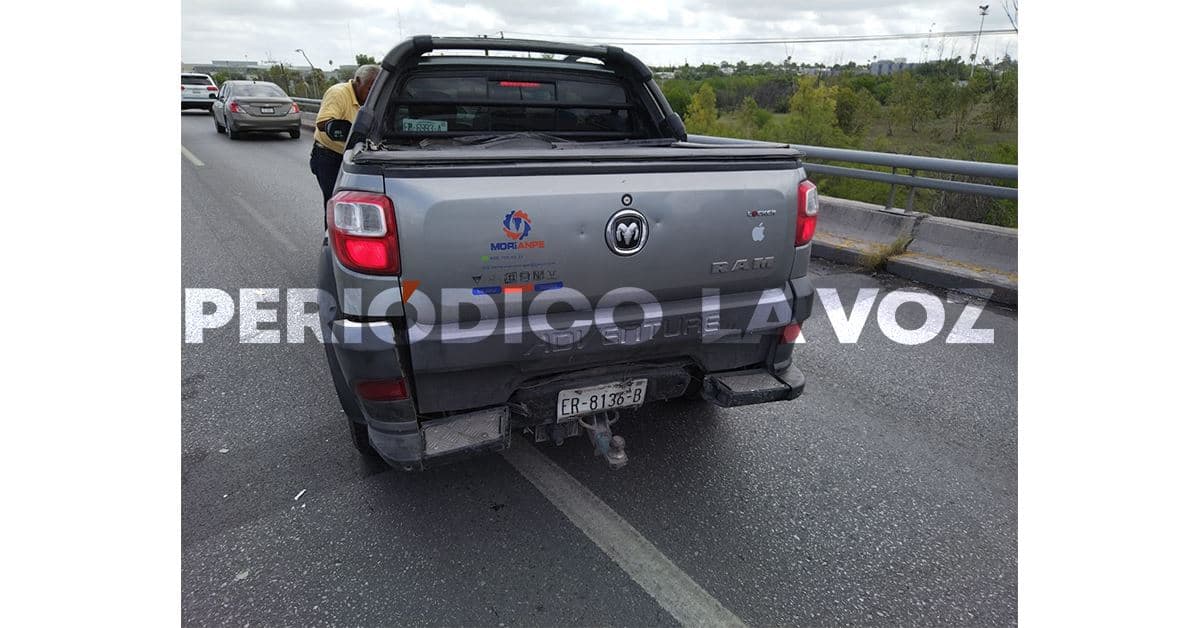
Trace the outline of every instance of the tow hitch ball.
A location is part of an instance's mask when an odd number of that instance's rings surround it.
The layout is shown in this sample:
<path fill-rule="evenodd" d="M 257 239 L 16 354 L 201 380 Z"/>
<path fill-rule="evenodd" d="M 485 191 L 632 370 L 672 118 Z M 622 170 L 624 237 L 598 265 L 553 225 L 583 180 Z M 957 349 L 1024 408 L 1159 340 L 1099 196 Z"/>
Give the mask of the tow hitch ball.
<path fill-rule="evenodd" d="M 595 455 L 604 457 L 611 469 L 618 469 L 624 466 L 629 461 L 625 452 L 625 440 L 620 436 L 612 434 L 611 425 L 616 423 L 620 417 L 615 409 L 597 414 L 579 418 L 580 426 L 585 429 L 595 449 Z"/>

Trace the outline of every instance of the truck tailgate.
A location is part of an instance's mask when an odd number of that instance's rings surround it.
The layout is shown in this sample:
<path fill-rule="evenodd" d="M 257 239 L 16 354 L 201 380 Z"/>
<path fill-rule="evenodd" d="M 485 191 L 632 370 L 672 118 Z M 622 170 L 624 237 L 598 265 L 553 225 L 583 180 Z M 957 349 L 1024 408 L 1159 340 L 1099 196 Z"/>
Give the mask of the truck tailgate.
<path fill-rule="evenodd" d="M 396 209 L 404 280 L 419 280 L 419 289 L 432 297 L 445 288 L 469 288 L 488 294 L 515 287 L 535 292 L 557 284 L 577 290 L 593 301 L 616 287 L 638 287 L 665 301 L 698 296 L 701 288 L 749 290 L 780 286 L 786 281 L 792 261 L 798 172 L 761 171 L 654 174 L 613 174 L 546 177 L 433 178 L 387 179 L 384 186 Z M 643 247 L 634 255 L 617 255 L 606 242 L 606 228 L 612 215 L 628 208 L 641 212 L 648 224 Z"/>
<path fill-rule="evenodd" d="M 607 172 L 528 176 L 385 176 L 385 192 L 394 204 L 400 241 L 402 280 L 436 305 L 438 329 L 482 328 L 489 338 L 476 337 L 483 344 L 424 343 L 434 346 L 411 348 L 418 402 L 424 410 L 450 406 L 449 391 L 422 390 L 422 372 L 483 369 L 526 356 L 518 370 L 562 369 L 564 365 L 528 359 L 538 338 L 527 330 L 500 351 L 487 350 L 512 324 L 478 325 L 512 312 L 517 300 L 524 314 L 534 298 L 579 293 L 593 309 L 614 289 L 653 298 L 665 311 L 684 316 L 714 290 L 752 304 L 752 294 L 786 286 L 793 262 L 798 185 L 804 174 L 794 163 L 791 168 L 684 172 Z M 632 255 L 619 254 L 606 238 L 614 214 L 634 209 L 645 218 L 642 248 Z M 600 343 L 577 347 L 571 363 L 588 363 L 587 354 L 606 350 Z M 500 307 L 444 306 L 451 300 L 489 301 Z M 672 339 L 648 338 L 641 348 Z"/>

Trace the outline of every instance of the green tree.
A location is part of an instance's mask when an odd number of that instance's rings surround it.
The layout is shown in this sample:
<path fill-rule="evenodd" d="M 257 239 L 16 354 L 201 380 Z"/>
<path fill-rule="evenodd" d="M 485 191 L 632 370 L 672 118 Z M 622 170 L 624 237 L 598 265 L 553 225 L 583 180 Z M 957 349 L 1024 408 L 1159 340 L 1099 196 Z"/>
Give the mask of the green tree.
<path fill-rule="evenodd" d="M 287 94 L 295 94 L 295 84 L 300 83 L 300 76 L 298 72 L 290 69 L 280 64 L 276 64 L 268 69 L 266 73 L 267 80 L 281 87 Z"/>
<path fill-rule="evenodd" d="M 734 127 L 731 134 L 737 137 L 759 139 L 763 128 L 771 119 L 771 113 L 759 107 L 753 97 L 746 96 L 739 107 L 734 113 Z"/>
<path fill-rule="evenodd" d="M 943 119 L 952 111 L 956 87 L 954 81 L 947 76 L 942 75 L 931 78 L 921 82 L 919 89 L 925 90 L 929 96 L 931 113 L 934 119 Z"/>
<path fill-rule="evenodd" d="M 356 64 L 360 66 L 365 65 L 371 65 L 377 63 L 374 56 L 364 54 L 356 54 Z"/>
<path fill-rule="evenodd" d="M 893 88 L 890 101 L 899 109 L 895 111 L 909 126 L 911 131 L 915 132 L 919 131 L 920 125 L 927 121 L 932 115 L 931 99 L 929 93 L 923 90 L 911 73 L 906 71 L 899 74 L 893 80 Z"/>
<path fill-rule="evenodd" d="M 970 119 L 971 113 L 980 99 L 980 91 L 974 86 L 969 84 L 956 87 L 952 100 L 952 113 L 954 124 L 954 139 L 960 138 Z"/>
<path fill-rule="evenodd" d="M 996 89 L 992 94 L 988 112 L 993 131 L 1001 131 L 1005 129 L 1016 120 L 1018 111 L 1017 86 L 1017 71 L 1015 67 L 1001 74 L 997 82 Z"/>
<path fill-rule="evenodd" d="M 835 112 L 837 120 L 837 126 L 846 134 L 852 136 L 860 135 L 867 126 L 878 117 L 880 108 L 879 104 L 868 90 L 861 87 L 856 90 L 844 85 L 835 87 Z"/>
<path fill-rule="evenodd" d="M 673 79 L 662 82 L 660 85 L 665 97 L 670 105 L 672 110 L 682 115 L 686 111 L 694 93 L 690 88 L 688 82 Z"/>
<path fill-rule="evenodd" d="M 719 134 L 718 114 L 716 107 L 716 96 L 712 86 L 705 82 L 691 99 L 685 119 L 685 124 L 689 133 L 695 133 L 705 135 L 712 135 Z"/>
<path fill-rule="evenodd" d="M 796 84 L 796 91 L 789 101 L 789 113 L 780 121 L 773 120 L 764 131 L 764 135 L 790 143 L 833 146 L 843 146 L 847 144 L 847 137 L 837 126 L 836 101 L 835 88 L 828 86 L 818 86 L 815 78 L 810 76 L 798 77 Z"/>

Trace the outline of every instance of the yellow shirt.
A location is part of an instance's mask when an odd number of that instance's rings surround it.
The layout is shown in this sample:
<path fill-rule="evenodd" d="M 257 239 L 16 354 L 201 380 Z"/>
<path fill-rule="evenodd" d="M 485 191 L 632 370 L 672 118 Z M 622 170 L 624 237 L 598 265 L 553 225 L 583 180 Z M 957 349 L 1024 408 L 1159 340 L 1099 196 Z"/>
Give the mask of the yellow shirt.
<path fill-rule="evenodd" d="M 346 120 L 353 123 L 360 106 L 351 81 L 333 85 L 324 94 L 321 105 L 316 118 L 317 123 L 328 120 Z M 315 140 L 324 147 L 339 153 L 344 153 L 346 143 L 335 141 L 324 132 L 318 129 L 314 133 Z"/>

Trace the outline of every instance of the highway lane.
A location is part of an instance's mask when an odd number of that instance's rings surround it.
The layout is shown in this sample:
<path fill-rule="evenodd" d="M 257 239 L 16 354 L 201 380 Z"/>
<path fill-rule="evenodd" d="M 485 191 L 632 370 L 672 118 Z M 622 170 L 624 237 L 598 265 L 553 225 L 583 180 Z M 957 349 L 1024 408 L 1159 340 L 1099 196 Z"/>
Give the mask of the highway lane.
<path fill-rule="evenodd" d="M 994 344 L 946 344 L 946 331 L 929 343 L 908 347 L 889 341 L 871 319 L 857 344 L 840 344 L 821 306 L 804 330 L 807 343 L 796 347 L 796 357 L 810 379 L 806 394 L 792 402 L 727 410 L 694 403 L 653 404 L 622 418 L 617 430 L 629 441 L 630 465 L 616 473 L 601 466 L 583 439 L 536 448 L 603 502 L 719 603 L 747 624 L 1008 624 L 1016 622 L 1016 312 L 988 305 L 975 327 L 994 329 Z M 235 322 L 183 348 L 182 495 L 183 621 L 188 624 L 675 624 L 673 616 L 501 456 L 491 456 L 418 474 L 401 474 L 361 460 L 350 445 L 319 344 L 239 344 Z M 312 138 L 258 137 L 235 142 L 215 133 L 208 115 L 183 113 L 181 143 L 203 167 L 182 154 L 183 286 L 226 290 L 313 287 L 321 232 L 320 193 L 306 165 Z M 927 290 L 946 303 L 948 328 L 968 299 L 879 274 L 815 262 L 817 287 L 834 288 L 848 308 L 860 288 Z M 916 306 L 902 306 L 898 318 L 909 329 L 924 319 Z"/>

